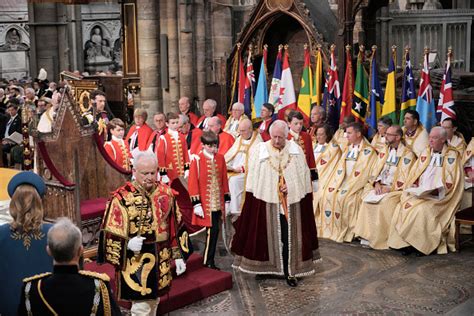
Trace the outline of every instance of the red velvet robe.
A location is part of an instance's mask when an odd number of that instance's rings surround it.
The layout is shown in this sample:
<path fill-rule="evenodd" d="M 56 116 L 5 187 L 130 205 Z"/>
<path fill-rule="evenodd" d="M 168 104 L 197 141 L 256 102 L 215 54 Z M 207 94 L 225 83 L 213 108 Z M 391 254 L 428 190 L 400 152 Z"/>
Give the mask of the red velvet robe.
<path fill-rule="evenodd" d="M 198 225 L 206 227 L 211 227 L 212 223 L 211 219 L 210 202 L 213 195 L 217 194 L 219 196 L 221 212 L 224 213 L 225 207 L 225 202 L 230 200 L 227 173 L 227 169 L 224 157 L 218 153 L 214 155 L 215 168 L 214 175 L 211 166 L 211 159 L 207 158 L 202 151 L 201 151 L 196 159 L 191 162 L 190 170 L 189 183 L 188 189 L 193 205 L 201 204 L 204 212 L 204 219 L 193 214 L 192 221 L 193 225 Z M 218 187 L 218 191 L 213 191 L 210 184 L 212 175 L 217 176 Z"/>
<path fill-rule="evenodd" d="M 137 148 L 138 147 L 140 151 L 145 151 L 148 147 L 148 141 L 150 136 L 153 132 L 152 128 L 150 127 L 145 123 L 138 129 L 137 144 Z M 125 139 L 125 140 L 130 146 L 130 139 L 136 130 L 136 125 L 132 125 Z M 131 151 L 135 148 L 130 148 Z"/>
<path fill-rule="evenodd" d="M 124 141 L 122 142 L 113 139 L 104 144 L 104 148 L 109 156 L 114 160 L 116 164 L 120 166 L 126 170 L 131 170 L 131 166 L 130 161 L 131 155 L 128 147 Z"/>

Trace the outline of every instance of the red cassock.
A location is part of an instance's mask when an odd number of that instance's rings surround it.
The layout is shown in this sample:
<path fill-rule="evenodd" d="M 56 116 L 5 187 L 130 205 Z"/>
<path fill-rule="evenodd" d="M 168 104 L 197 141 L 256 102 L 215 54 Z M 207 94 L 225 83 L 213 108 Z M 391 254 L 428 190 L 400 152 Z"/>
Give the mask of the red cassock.
<path fill-rule="evenodd" d="M 205 156 L 202 150 L 191 163 L 188 189 L 193 205 L 201 204 L 204 212 L 204 219 L 193 214 L 192 224 L 207 227 L 211 227 L 211 207 L 217 203 L 220 210 L 224 213 L 226 201 L 230 201 L 226 164 L 223 155 L 215 154 L 212 159 Z"/>
<path fill-rule="evenodd" d="M 146 148 L 147 149 L 151 146 L 153 152 L 156 152 L 158 148 L 160 140 L 160 136 L 164 135 L 167 131 L 166 127 L 165 129 L 159 130 L 161 131 L 154 130 L 150 136 L 147 143 Z"/>
<path fill-rule="evenodd" d="M 272 123 L 273 123 L 273 119 L 268 119 L 260 124 L 257 129 L 257 130 L 260 134 L 262 138 L 265 142 L 271 139 L 270 132 L 269 134 L 269 129 Z M 264 123 L 264 128 L 261 128 Z"/>
<path fill-rule="evenodd" d="M 190 130 L 188 134 L 191 133 L 191 138 L 190 153 L 193 154 L 197 154 L 200 152 L 201 148 L 201 140 L 202 130 L 197 128 L 193 128 L 195 129 Z"/>
<path fill-rule="evenodd" d="M 190 122 L 195 128 L 198 123 L 199 119 L 199 118 L 196 114 L 190 111 L 186 114 L 188 117 Z"/>
<path fill-rule="evenodd" d="M 298 141 L 294 141 L 302 148 L 305 155 L 308 166 L 310 170 L 314 170 L 316 169 L 316 165 L 314 155 L 312 144 L 312 139 L 310 135 L 306 132 L 301 130 L 300 135 Z M 289 132 L 288 137 L 289 140 L 293 138 L 291 134 Z"/>
<path fill-rule="evenodd" d="M 148 147 L 148 139 L 149 141 L 150 136 L 153 132 L 152 128 L 150 127 L 145 123 L 140 127 L 138 129 L 137 144 L 140 151 L 145 151 Z M 130 144 L 130 139 L 137 129 L 136 125 L 132 125 L 125 139 L 126 143 Z M 133 147 L 129 149 L 133 150 Z"/>
<path fill-rule="evenodd" d="M 114 160 L 116 164 L 120 166 L 126 170 L 130 170 L 131 168 L 130 160 L 131 156 L 129 148 L 123 140 L 120 141 L 112 139 L 111 141 L 108 141 L 104 144 L 104 148 L 109 156 Z"/>
<path fill-rule="evenodd" d="M 204 116 L 203 114 L 198 120 L 195 126 L 197 128 L 203 129 L 202 123 L 203 123 L 206 118 L 205 114 Z M 224 127 L 226 123 L 226 119 L 223 115 L 219 114 L 215 114 L 221 121 L 222 125 L 220 126 Z"/>
<path fill-rule="evenodd" d="M 189 168 L 189 159 L 188 150 L 185 137 L 181 134 L 177 134 L 179 135 L 177 140 L 172 137 L 168 132 L 160 137 L 161 139 L 158 146 L 158 150 L 156 151 L 160 173 L 165 172 L 168 176 L 171 182 L 175 179 L 179 177 L 184 175 L 184 171 Z"/>
<path fill-rule="evenodd" d="M 224 154 L 231 148 L 235 141 L 235 138 L 230 134 L 226 132 L 222 131 L 219 134 L 219 142 L 218 153 L 222 155 L 226 155 Z M 199 144 L 197 144 L 197 146 L 194 150 L 191 150 L 191 154 L 192 153 L 200 152 L 202 149 L 202 144 L 199 138 Z"/>

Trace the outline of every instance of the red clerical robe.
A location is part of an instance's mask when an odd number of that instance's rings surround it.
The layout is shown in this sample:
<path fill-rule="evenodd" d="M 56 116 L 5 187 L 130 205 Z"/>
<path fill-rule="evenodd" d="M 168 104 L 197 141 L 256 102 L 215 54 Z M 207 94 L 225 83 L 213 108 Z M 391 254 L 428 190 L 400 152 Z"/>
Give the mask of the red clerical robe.
<path fill-rule="evenodd" d="M 145 123 L 142 126 L 137 129 L 137 125 L 132 125 L 125 139 L 125 142 L 129 144 L 130 148 L 130 150 L 132 150 L 136 147 L 138 147 L 140 151 L 145 151 L 148 147 L 148 141 L 150 136 L 153 132 L 152 128 L 150 127 Z M 134 147 L 132 148 L 130 145 L 131 140 L 132 136 L 137 130 L 137 139 Z"/>
<path fill-rule="evenodd" d="M 189 110 L 186 114 L 182 113 L 185 115 L 187 115 L 191 124 L 192 124 L 195 128 L 199 120 L 199 117 L 194 113 L 190 111 Z"/>
<path fill-rule="evenodd" d="M 193 128 L 195 129 L 190 130 L 186 137 L 186 138 L 190 137 L 190 141 L 188 142 L 189 146 L 190 155 L 191 154 L 197 154 L 200 152 L 201 148 L 201 140 L 202 130 L 198 128 Z"/>
<path fill-rule="evenodd" d="M 131 170 L 131 166 L 130 161 L 131 155 L 128 147 L 122 139 L 116 139 L 113 137 L 111 141 L 107 141 L 104 145 L 104 147 L 107 153 L 115 162 L 119 166 L 126 170 Z"/>
<path fill-rule="evenodd" d="M 198 120 L 195 126 L 200 129 L 204 129 L 203 123 L 206 118 L 205 114 L 204 116 L 203 114 Z M 216 116 L 220 119 L 222 124 L 221 126 L 224 127 L 226 123 L 226 119 L 223 115 L 219 114 L 215 114 L 214 116 Z"/>
<path fill-rule="evenodd" d="M 226 132 L 222 131 L 219 133 L 218 148 L 218 153 L 222 155 L 225 155 L 230 148 L 231 148 L 235 141 L 235 138 L 230 134 Z M 191 154 L 192 153 L 200 152 L 202 149 L 202 144 L 199 138 L 199 144 L 198 144 L 196 149 L 193 149 L 196 151 L 191 150 Z"/>
<path fill-rule="evenodd" d="M 165 129 L 159 130 L 154 130 L 151 134 L 148 140 L 146 147 L 146 149 L 150 148 L 150 145 L 152 150 L 154 152 L 155 152 L 159 149 L 158 148 L 160 140 L 160 136 L 165 135 L 167 131 L 166 127 Z"/>
<path fill-rule="evenodd" d="M 269 131 L 269 129 L 272 123 L 273 123 L 273 118 L 272 120 L 271 118 L 267 120 L 262 122 L 258 127 L 257 129 L 261 136 L 264 142 L 268 141 L 271 137 Z"/>
<path fill-rule="evenodd" d="M 293 139 L 302 149 L 305 155 L 307 164 L 310 170 L 315 170 L 316 168 L 315 160 L 314 155 L 311 136 L 306 132 L 301 130 L 298 140 L 295 140 L 291 132 L 288 135 L 288 140 Z"/>
<path fill-rule="evenodd" d="M 213 158 L 209 158 L 202 150 L 191 163 L 189 181 L 189 192 L 193 205 L 197 205 L 201 204 L 204 212 L 204 219 L 193 214 L 192 224 L 207 227 L 212 227 L 211 212 L 221 210 L 224 214 L 225 206 L 225 202 L 230 201 L 227 173 L 227 169 L 224 157 L 220 154 L 215 154 Z"/>

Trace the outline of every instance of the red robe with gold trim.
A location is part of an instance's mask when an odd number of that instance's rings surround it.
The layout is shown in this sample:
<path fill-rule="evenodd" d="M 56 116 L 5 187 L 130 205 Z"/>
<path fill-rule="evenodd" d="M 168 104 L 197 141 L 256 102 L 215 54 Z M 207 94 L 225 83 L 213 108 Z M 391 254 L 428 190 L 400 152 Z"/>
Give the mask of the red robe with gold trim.
<path fill-rule="evenodd" d="M 178 134 L 178 139 L 176 139 L 169 133 L 162 135 L 156 152 L 158 161 L 158 165 L 160 170 L 160 174 L 164 175 L 165 173 L 169 178 L 171 183 L 175 179 L 184 175 L 184 171 L 189 169 L 189 159 L 188 150 L 185 137 L 177 132 Z"/>
<path fill-rule="evenodd" d="M 153 132 L 152 128 L 145 123 L 140 127 L 139 126 L 136 147 L 138 147 L 140 151 L 145 151 L 148 147 L 148 141 L 150 136 Z M 132 125 L 125 139 L 126 142 L 130 145 L 131 138 L 137 129 L 136 125 Z M 130 147 L 130 151 L 131 150 L 135 149 Z"/>
<path fill-rule="evenodd" d="M 193 212 L 192 224 L 207 227 L 212 227 L 211 209 L 213 203 L 217 203 L 223 214 L 225 209 L 225 202 L 230 201 L 227 173 L 227 169 L 224 157 L 218 153 L 214 155 L 213 159 L 209 158 L 201 151 L 191 163 L 188 189 L 193 205 L 201 204 L 204 212 L 204 218 L 198 217 Z"/>
<path fill-rule="evenodd" d="M 116 164 L 120 166 L 126 170 L 131 170 L 131 165 L 130 161 L 131 155 L 128 147 L 123 140 L 115 140 L 113 137 L 112 140 L 108 141 L 104 144 L 104 148 L 109 156 L 114 160 Z"/>

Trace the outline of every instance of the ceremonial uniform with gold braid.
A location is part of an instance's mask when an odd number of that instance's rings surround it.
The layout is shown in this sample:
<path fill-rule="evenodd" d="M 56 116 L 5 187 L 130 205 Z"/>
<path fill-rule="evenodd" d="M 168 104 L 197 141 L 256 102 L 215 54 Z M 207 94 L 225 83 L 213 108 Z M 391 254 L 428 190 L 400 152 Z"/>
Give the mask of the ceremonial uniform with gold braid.
<path fill-rule="evenodd" d="M 23 279 L 23 284 L 21 300 L 17 315 L 38 315 L 42 316 L 51 315 L 121 315 L 120 309 L 111 294 L 109 286 L 109 277 L 105 274 L 81 270 L 79 272 L 77 265 L 55 265 L 53 273 L 44 273 Z"/>
<path fill-rule="evenodd" d="M 116 268 L 117 293 L 118 299 L 135 301 L 146 300 L 151 300 L 163 295 L 169 290 L 172 278 L 171 269 L 171 259 L 183 258 L 178 243 L 182 241 L 176 236 L 181 220 L 181 213 L 176 205 L 173 190 L 164 184 L 159 184 L 150 191 L 146 191 L 135 182 L 129 182 L 115 191 L 107 206 L 103 221 L 99 244 L 99 254 L 98 261 L 112 264 Z M 136 236 L 145 237 L 140 253 L 135 253 L 127 249 L 128 240 Z M 183 240 L 181 247 L 186 253 L 187 240 Z"/>

